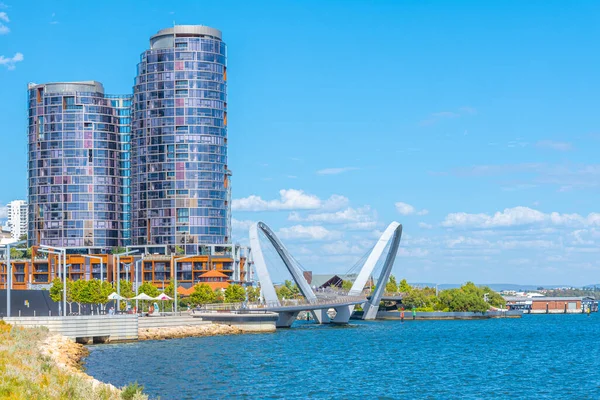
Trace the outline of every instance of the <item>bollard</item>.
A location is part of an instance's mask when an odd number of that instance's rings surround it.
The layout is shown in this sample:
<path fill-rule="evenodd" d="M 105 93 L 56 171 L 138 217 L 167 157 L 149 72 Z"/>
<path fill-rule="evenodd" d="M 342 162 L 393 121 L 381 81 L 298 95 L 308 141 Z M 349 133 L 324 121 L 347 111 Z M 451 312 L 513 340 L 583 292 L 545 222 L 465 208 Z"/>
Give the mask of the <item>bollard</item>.
<path fill-rule="evenodd" d="M 21 311 L 19 308 L 19 317 L 21 317 Z"/>
<path fill-rule="evenodd" d="M 36 310 L 34 310 L 34 318 L 36 315 Z"/>
<path fill-rule="evenodd" d="M 49 310 L 49 316 L 53 315 L 51 314 L 51 310 Z"/>

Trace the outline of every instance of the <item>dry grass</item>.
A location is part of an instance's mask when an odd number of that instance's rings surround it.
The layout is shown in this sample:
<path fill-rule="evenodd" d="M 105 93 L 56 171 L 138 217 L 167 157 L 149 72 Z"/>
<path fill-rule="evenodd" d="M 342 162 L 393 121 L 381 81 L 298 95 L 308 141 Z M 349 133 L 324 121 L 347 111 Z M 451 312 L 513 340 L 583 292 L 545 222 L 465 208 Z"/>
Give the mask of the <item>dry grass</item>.
<path fill-rule="evenodd" d="M 84 399 L 88 400 L 97 399 L 122 399 L 122 392 L 114 389 L 107 385 L 95 383 L 92 379 L 80 373 L 74 373 L 63 367 L 59 367 L 50 357 L 43 355 L 40 350 L 43 342 L 48 336 L 47 330 L 42 328 L 29 329 L 16 327 L 0 322 L 0 399 L 66 399 L 73 400 Z M 148 399 L 138 391 L 131 399 Z"/>

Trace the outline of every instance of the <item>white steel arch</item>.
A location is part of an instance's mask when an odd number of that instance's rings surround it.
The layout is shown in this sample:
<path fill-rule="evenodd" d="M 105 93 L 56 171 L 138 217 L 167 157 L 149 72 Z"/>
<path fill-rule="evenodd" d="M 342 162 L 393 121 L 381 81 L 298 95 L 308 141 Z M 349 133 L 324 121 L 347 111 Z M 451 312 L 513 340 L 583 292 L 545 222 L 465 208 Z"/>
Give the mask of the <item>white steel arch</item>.
<path fill-rule="evenodd" d="M 279 301 L 264 258 L 258 234 L 262 231 L 277 252 L 286 267 L 291 274 L 301 293 L 307 299 L 309 303 L 316 302 L 317 298 L 310 286 L 304 277 L 303 272 L 293 260 L 290 253 L 280 241 L 272 230 L 265 224 L 259 221 L 252 225 L 249 232 L 250 244 L 253 255 L 254 266 L 260 282 L 263 296 L 266 303 L 270 305 L 280 305 Z"/>
<path fill-rule="evenodd" d="M 402 225 L 394 220 L 385 230 L 369 255 L 349 292 L 349 295 L 360 295 L 373 271 L 378 261 L 382 256 L 384 251 L 388 244 L 391 244 L 382 269 L 375 292 L 371 294 L 371 299 L 364 304 L 363 309 L 363 319 L 375 319 L 379 306 L 382 297 L 394 263 L 400 243 L 402 232 Z M 340 310 L 332 322 L 341 323 L 347 322 L 355 307 L 353 306 L 347 306 L 347 310 Z"/>

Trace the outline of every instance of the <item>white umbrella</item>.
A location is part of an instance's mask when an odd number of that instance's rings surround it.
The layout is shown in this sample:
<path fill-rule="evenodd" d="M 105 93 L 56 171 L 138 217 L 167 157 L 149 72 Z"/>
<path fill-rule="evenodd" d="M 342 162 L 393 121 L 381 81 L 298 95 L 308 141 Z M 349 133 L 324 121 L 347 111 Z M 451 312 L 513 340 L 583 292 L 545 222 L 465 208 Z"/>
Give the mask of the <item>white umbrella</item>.
<path fill-rule="evenodd" d="M 164 293 L 162 293 L 154 299 L 159 300 L 171 300 L 173 299 Z"/>
<path fill-rule="evenodd" d="M 115 292 L 112 292 L 108 297 L 109 300 L 126 300 L 128 299 L 122 296 L 121 296 Z"/>
<path fill-rule="evenodd" d="M 140 294 L 132 298 L 131 300 L 154 300 L 156 299 L 144 293 L 140 293 Z"/>

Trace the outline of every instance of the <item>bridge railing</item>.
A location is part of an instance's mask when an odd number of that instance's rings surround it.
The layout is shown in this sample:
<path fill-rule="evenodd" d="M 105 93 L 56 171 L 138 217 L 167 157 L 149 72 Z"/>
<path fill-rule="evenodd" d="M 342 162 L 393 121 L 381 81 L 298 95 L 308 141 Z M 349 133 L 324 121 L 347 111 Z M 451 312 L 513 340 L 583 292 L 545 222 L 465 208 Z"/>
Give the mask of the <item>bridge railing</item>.
<path fill-rule="evenodd" d="M 310 301 L 304 298 L 290 299 L 283 299 L 278 302 L 265 302 L 261 303 L 257 302 L 221 303 L 207 304 L 203 305 L 195 309 L 194 311 L 205 312 L 227 312 L 245 312 L 262 311 L 268 309 L 286 307 L 309 306 L 314 305 L 333 304 L 331 305 L 356 302 L 365 300 L 365 297 L 361 296 L 351 296 L 347 295 L 322 297 L 318 296 L 316 301 Z"/>

